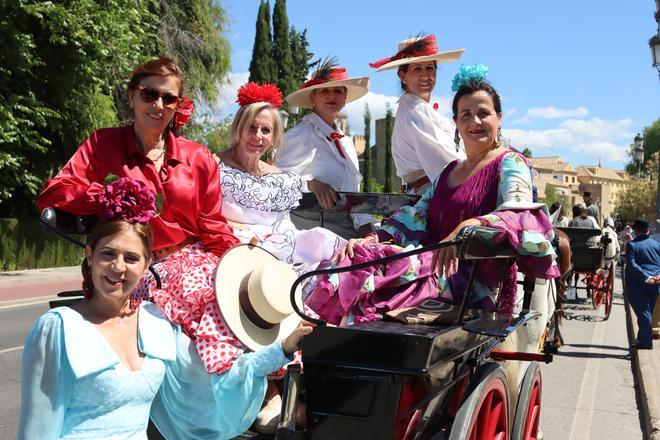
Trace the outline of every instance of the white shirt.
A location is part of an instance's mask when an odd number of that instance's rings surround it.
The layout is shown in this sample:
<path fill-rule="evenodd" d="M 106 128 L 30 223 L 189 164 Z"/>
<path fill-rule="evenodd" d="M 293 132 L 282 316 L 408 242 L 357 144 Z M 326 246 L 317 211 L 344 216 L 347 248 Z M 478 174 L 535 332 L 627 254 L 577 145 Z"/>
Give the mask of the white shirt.
<path fill-rule="evenodd" d="M 308 193 L 307 182 L 314 179 L 324 182 L 337 191 L 359 192 L 362 179 L 355 147 L 350 136 L 343 136 L 339 141 L 344 157 L 342 157 L 330 137 L 332 133 L 344 134 L 340 129 L 333 129 L 315 113 L 310 113 L 303 117 L 301 122 L 286 132 L 285 137 L 284 147 L 277 151 L 275 157 L 275 165 L 284 171 L 291 171 L 303 177 L 303 191 Z M 374 220 L 371 216 L 361 214 L 351 216 L 355 228 Z"/>
<path fill-rule="evenodd" d="M 462 149 L 457 153 L 454 141 L 454 126 L 427 102 L 421 98 L 411 93 L 405 93 L 399 100 L 392 136 L 392 154 L 396 168 L 396 175 L 403 178 L 422 169 L 432 182 L 438 177 L 446 165 L 456 159 L 464 159 L 465 155 Z"/>

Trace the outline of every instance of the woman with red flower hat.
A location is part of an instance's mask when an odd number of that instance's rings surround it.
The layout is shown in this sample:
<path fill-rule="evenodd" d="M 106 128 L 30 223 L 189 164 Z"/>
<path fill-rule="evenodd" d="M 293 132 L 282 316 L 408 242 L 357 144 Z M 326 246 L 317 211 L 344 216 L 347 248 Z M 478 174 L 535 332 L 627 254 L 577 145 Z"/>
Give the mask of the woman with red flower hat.
<path fill-rule="evenodd" d="M 398 44 L 398 52 L 393 56 L 369 64 L 378 71 L 398 68 L 398 75 L 404 93 L 399 100 L 392 136 L 392 152 L 397 174 L 402 180 L 402 192 L 422 194 L 440 174 L 446 165 L 456 159 L 465 159 L 465 154 L 459 148 L 458 133 L 451 122 L 440 114 L 437 103 L 431 104 L 430 100 L 436 81 L 437 63 L 456 61 L 462 56 L 463 49 L 439 52 L 436 37 L 431 35 L 406 39 Z"/>
<path fill-rule="evenodd" d="M 147 62 L 136 68 L 128 84 L 128 101 L 134 116 L 133 125 L 96 130 L 81 146 L 61 171 L 48 182 L 38 201 L 40 208 L 53 207 L 78 215 L 98 214 L 101 210 L 100 200 L 104 182 L 110 176 L 129 177 L 142 182 L 156 195 L 162 197 L 161 212 L 149 221 L 154 237 L 153 247 L 154 265 L 162 280 L 162 289 L 155 289 L 154 277 L 148 274 L 133 294 L 138 298 L 153 297 L 170 321 L 180 324 L 198 347 L 220 351 L 226 345 L 221 341 L 223 328 L 207 328 L 219 314 L 215 291 L 215 271 L 221 255 L 239 243 L 223 215 L 218 167 L 209 149 L 177 135 L 175 131 L 187 122 L 193 110 L 192 101 L 184 99 L 184 79 L 179 67 L 170 59 L 162 58 Z M 229 367 L 224 363 L 209 361 L 204 363 L 209 373 L 220 373 Z M 182 304 L 188 306 L 184 311 L 175 306 Z"/>
<path fill-rule="evenodd" d="M 286 97 L 287 102 L 292 106 L 312 109 L 312 112 L 304 116 L 300 123 L 285 133 L 285 147 L 276 152 L 275 163 L 282 170 L 295 172 L 304 178 L 303 192 L 314 192 L 322 208 L 329 208 L 333 206 L 337 199 L 336 191 L 359 192 L 362 179 L 355 147 L 350 137 L 345 135 L 335 122 L 339 113 L 346 104 L 360 98 L 368 92 L 370 81 L 368 77 L 349 78 L 346 69 L 337 67 L 334 59 L 326 60 L 312 75 L 311 79 L 302 84 L 299 89 Z M 371 231 L 372 216 L 367 215 L 351 215 L 352 224 L 349 230 L 342 230 L 340 235 L 344 235 L 352 229 L 358 230 L 363 235 Z M 331 219 L 328 223 L 333 224 L 336 219 Z"/>
<path fill-rule="evenodd" d="M 322 261 L 331 259 L 335 251 L 346 244 L 345 240 L 328 230 L 320 227 L 300 231 L 291 220 L 290 211 L 298 206 L 303 182 L 299 174 L 283 170 L 261 159 L 269 156 L 273 149 L 281 149 L 284 138 L 283 125 L 278 108 L 283 102 L 280 91 L 275 85 L 250 82 L 239 88 L 237 101 L 240 106 L 230 130 L 231 147 L 218 155 L 221 179 L 221 188 L 223 199 L 223 212 L 234 230 L 234 234 L 244 243 L 256 242 L 281 260 L 293 265 L 298 272 L 306 272 L 313 269 Z"/>

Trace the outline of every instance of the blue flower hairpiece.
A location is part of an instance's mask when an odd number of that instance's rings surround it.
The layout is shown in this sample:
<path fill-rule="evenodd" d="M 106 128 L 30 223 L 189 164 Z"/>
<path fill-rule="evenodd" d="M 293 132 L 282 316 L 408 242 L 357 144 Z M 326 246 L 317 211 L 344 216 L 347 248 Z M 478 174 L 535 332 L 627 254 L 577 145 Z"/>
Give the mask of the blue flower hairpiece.
<path fill-rule="evenodd" d="M 472 65 L 461 64 L 459 72 L 454 77 L 452 83 L 452 91 L 456 92 L 464 85 L 471 82 L 478 82 L 485 79 L 488 71 L 488 67 L 482 64 L 470 64 Z"/>

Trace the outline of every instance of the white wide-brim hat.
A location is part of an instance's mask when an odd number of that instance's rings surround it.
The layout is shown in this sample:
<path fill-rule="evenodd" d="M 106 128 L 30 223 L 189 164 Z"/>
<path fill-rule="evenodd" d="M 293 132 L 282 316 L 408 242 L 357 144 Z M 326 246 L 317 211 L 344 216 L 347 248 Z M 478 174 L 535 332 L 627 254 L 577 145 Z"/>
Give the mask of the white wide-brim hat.
<path fill-rule="evenodd" d="M 314 72 L 309 80 L 302 84 L 300 89 L 288 95 L 285 99 L 289 105 L 304 108 L 312 108 L 312 104 L 311 95 L 313 90 L 336 87 L 345 87 L 347 91 L 346 98 L 346 104 L 356 100 L 367 94 L 370 84 L 370 77 L 365 77 L 349 78 L 345 68 L 335 67 L 322 74 L 318 71 Z"/>
<path fill-rule="evenodd" d="M 429 61 L 434 61 L 441 63 L 458 61 L 465 49 L 461 49 L 439 52 L 437 42 L 435 35 L 432 34 L 424 37 L 419 37 L 409 38 L 400 42 L 398 46 L 398 51 L 395 55 L 369 64 L 371 67 L 376 68 L 376 72 L 393 69 L 405 64 L 418 63 Z"/>
<path fill-rule="evenodd" d="M 290 301 L 290 289 L 298 276 L 292 267 L 260 247 L 246 244 L 233 247 L 223 255 L 217 268 L 215 286 L 218 305 L 225 321 L 238 340 L 250 349 L 255 351 L 290 335 L 302 319 L 295 312 Z M 302 310 L 301 288 L 296 291 L 296 301 L 298 308 Z"/>

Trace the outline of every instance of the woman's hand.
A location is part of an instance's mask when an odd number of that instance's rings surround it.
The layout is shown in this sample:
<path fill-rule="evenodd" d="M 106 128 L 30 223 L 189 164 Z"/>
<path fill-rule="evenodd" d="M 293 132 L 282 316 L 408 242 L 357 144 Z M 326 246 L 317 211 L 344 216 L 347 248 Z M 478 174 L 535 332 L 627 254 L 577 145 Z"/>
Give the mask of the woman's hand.
<path fill-rule="evenodd" d="M 337 195 L 333 188 L 329 185 L 319 180 L 314 179 L 309 181 L 307 185 L 309 190 L 314 193 L 318 201 L 322 208 L 327 209 L 332 208 L 335 204 L 337 200 Z"/>
<path fill-rule="evenodd" d="M 303 337 L 309 334 L 313 331 L 314 324 L 308 322 L 303 320 L 299 324 L 296 328 L 291 334 L 281 341 L 283 351 L 287 357 L 291 357 L 296 351 L 300 350 L 300 342 L 302 341 Z"/>
<path fill-rule="evenodd" d="M 455 246 L 449 246 L 438 249 L 434 251 L 431 263 L 431 269 L 442 275 L 443 274 L 447 278 L 456 273 L 458 269 L 458 260 Z M 481 222 L 476 219 L 469 219 L 462 222 L 446 237 L 439 243 L 447 242 L 455 239 L 459 232 L 466 226 L 480 226 Z"/>
<path fill-rule="evenodd" d="M 376 234 L 370 234 L 363 238 L 350 239 L 345 247 L 339 250 L 335 258 L 334 262 L 336 264 L 343 260 L 347 254 L 350 258 L 354 258 L 354 249 L 356 245 L 363 245 L 370 242 L 378 243 L 378 238 Z"/>
<path fill-rule="evenodd" d="M 240 230 L 249 230 L 249 228 L 247 226 L 242 223 L 237 222 L 229 220 L 228 221 L 229 225 L 233 227 L 232 228 Z"/>

